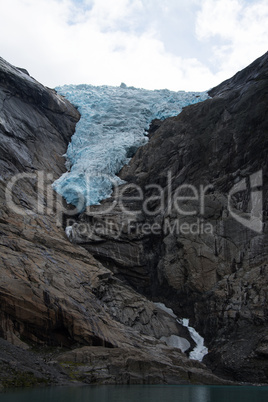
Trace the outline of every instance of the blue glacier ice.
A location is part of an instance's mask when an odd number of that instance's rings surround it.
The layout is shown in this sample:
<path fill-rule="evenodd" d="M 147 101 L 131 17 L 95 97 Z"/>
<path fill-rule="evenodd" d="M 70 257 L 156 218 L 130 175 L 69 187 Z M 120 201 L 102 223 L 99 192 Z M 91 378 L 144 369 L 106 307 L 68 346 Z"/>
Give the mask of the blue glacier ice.
<path fill-rule="evenodd" d="M 85 206 L 99 204 L 101 200 L 111 196 L 113 186 L 123 183 L 116 175 L 128 161 L 135 151 L 147 142 L 146 131 L 149 127 L 151 121 L 156 118 L 162 119 L 179 114 L 183 107 L 208 99 L 208 93 L 161 90 L 148 90 L 129 87 L 122 83 L 120 87 L 83 85 L 67 85 L 56 88 L 57 92 L 64 96 L 77 107 L 81 114 L 81 118 L 77 125 L 76 130 L 69 145 L 65 156 L 67 172 L 60 177 L 53 185 L 54 189 L 66 199 L 67 203 L 75 205 L 80 212 Z"/>

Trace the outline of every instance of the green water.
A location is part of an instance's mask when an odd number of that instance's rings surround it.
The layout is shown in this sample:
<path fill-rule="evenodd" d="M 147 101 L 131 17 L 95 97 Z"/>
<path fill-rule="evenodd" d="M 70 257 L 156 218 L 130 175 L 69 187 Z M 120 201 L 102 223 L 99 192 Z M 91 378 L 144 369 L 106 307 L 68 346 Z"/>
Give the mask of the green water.
<path fill-rule="evenodd" d="M 268 387 L 235 387 L 213 386 L 165 386 L 159 385 L 155 386 L 145 385 L 134 385 L 130 386 L 94 386 L 72 387 L 57 387 L 26 390 L 19 390 L 0 392 L 0 402 L 98 402 L 256 402 L 268 402 Z"/>

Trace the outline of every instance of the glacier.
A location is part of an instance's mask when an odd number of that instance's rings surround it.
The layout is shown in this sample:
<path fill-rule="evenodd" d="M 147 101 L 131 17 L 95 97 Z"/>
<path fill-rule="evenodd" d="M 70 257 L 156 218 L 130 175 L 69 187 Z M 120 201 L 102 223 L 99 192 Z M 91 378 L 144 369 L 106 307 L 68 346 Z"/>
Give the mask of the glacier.
<path fill-rule="evenodd" d="M 117 174 L 123 166 L 127 164 L 137 149 L 148 141 L 146 134 L 152 119 L 163 119 L 179 114 L 183 107 L 205 100 L 209 97 L 207 92 L 191 92 L 163 90 L 150 90 L 127 87 L 123 82 L 119 87 L 83 85 L 66 85 L 56 88 L 57 92 L 65 97 L 78 108 L 81 118 L 76 126 L 76 130 L 65 154 L 67 171 L 57 180 L 53 184 L 53 188 L 66 199 L 67 203 L 76 206 L 78 212 L 82 212 L 86 206 L 99 204 L 102 200 L 111 196 L 113 187 L 123 183 Z"/>

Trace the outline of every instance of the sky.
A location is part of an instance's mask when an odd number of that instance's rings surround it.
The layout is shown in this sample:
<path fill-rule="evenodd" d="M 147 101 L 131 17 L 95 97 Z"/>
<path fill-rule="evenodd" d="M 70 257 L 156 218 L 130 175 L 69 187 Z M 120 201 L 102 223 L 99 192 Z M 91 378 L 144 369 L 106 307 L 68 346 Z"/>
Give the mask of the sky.
<path fill-rule="evenodd" d="M 220 83 L 248 65 L 267 51 L 268 37 L 268 0 L 0 0 L 0 56 L 15 66 L 26 68 L 33 77 L 43 84 L 51 88 L 65 84 L 120 85 L 122 81 L 129 86 L 150 89 L 162 89 L 194 91 L 204 91 Z"/>

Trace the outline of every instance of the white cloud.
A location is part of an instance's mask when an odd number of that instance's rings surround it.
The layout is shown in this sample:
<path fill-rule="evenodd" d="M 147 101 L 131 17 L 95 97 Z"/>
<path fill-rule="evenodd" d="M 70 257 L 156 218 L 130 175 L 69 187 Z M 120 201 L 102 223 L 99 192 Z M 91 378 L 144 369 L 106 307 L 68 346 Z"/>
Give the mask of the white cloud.
<path fill-rule="evenodd" d="M 32 76 L 44 84 L 52 87 L 66 83 L 78 83 L 119 85 L 122 81 L 129 85 L 151 89 L 162 88 L 193 90 L 204 90 L 215 85 L 247 64 L 244 42 L 246 37 L 251 46 L 256 42 L 252 59 L 261 55 L 265 38 L 267 38 L 267 23 L 262 26 L 264 22 L 267 8 L 264 1 L 254 1 L 253 7 L 237 0 L 204 0 L 197 19 L 197 40 L 195 36 L 195 20 L 197 11 L 200 7 L 200 1 L 194 0 L 118 0 L 114 1 L 100 0 L 10 0 L 0 4 L 0 25 L 2 33 L 0 37 L 0 55 L 13 64 L 27 68 Z M 200 48 L 211 53 L 219 67 L 213 73 L 205 57 L 200 58 Z M 211 42 L 212 37 L 220 38 L 220 43 Z"/>
<path fill-rule="evenodd" d="M 202 8 L 197 17 L 197 23 L 196 30 L 199 40 L 204 41 L 208 41 L 213 38 L 216 43 L 212 47 L 212 54 L 211 59 L 218 68 L 218 70 L 228 76 L 233 74 L 253 61 L 267 51 L 268 25 L 268 5 L 267 0 L 252 1 L 238 0 L 205 0 L 202 4 Z"/>
<path fill-rule="evenodd" d="M 111 1 L 103 0 L 95 1 L 92 9 L 90 13 L 90 20 L 94 22 L 98 28 L 106 30 L 109 29 L 114 30 L 118 30 L 118 25 L 120 26 L 122 24 L 130 28 L 135 25 L 136 20 L 132 18 L 143 9 L 141 0 L 121 0 Z"/>
<path fill-rule="evenodd" d="M 114 2 L 108 2 L 104 0 L 96 0 L 87 4 L 89 6 L 87 10 L 69 0 L 9 0 L 2 9 L 0 15 L 0 26 L 5 35 L 0 38 L 0 47 L 2 55 L 12 63 L 23 66 L 29 69 L 31 74 L 46 85 L 53 86 L 66 83 L 82 83 L 119 85 L 123 81 L 130 85 L 145 87 L 150 89 L 167 87 L 179 90 L 187 88 L 194 89 L 194 80 L 189 77 L 189 71 L 197 70 L 200 63 L 191 59 L 187 60 L 167 52 L 163 43 L 158 37 L 158 33 L 154 29 L 154 21 L 149 20 L 142 28 L 139 24 L 140 17 L 145 10 L 145 2 L 138 0 L 118 0 Z M 200 66 L 203 71 L 206 67 Z"/>
<path fill-rule="evenodd" d="M 212 36 L 219 35 L 226 39 L 232 39 L 233 33 L 236 29 L 237 24 L 238 16 L 242 8 L 240 0 L 204 0 L 202 4 L 202 10 L 198 13 L 197 24 L 197 34 L 200 39 L 207 39 Z"/>

